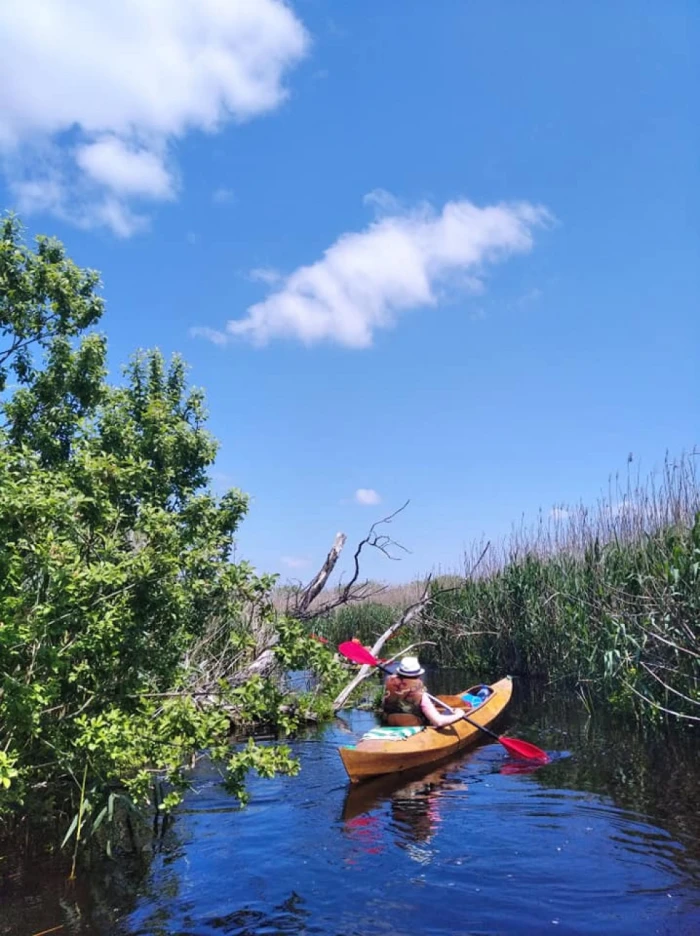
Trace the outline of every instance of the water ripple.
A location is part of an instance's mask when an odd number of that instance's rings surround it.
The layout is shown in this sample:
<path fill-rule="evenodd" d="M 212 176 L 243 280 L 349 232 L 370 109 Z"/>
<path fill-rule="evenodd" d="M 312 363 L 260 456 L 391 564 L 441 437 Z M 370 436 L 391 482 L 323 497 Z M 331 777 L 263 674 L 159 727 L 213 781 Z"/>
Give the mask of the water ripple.
<path fill-rule="evenodd" d="M 677 751 L 665 774 L 651 768 L 651 754 L 624 738 L 580 740 L 575 724 L 556 722 L 571 715 L 553 706 L 547 716 L 553 730 L 540 739 L 532 729 L 526 736 L 549 748 L 566 745 L 574 754 L 533 771 L 513 769 L 499 744 L 485 744 L 435 769 L 350 787 L 336 751 L 349 735 L 334 728 L 293 746 L 303 765 L 299 777 L 250 782 L 251 803 L 243 810 L 223 791 L 214 772 L 201 771 L 194 791 L 161 841 L 146 872 L 141 866 L 122 882 L 114 869 L 101 885 L 91 876 L 89 893 L 71 896 L 54 883 L 52 912 L 31 916 L 48 876 L 28 871 L 2 905 L 0 936 L 27 936 L 61 919 L 69 936 L 265 936 L 296 933 L 317 936 L 494 936 L 540 936 L 548 931 L 569 936 L 690 936 L 700 932 L 700 847 L 696 797 L 700 759 Z M 365 713 L 349 713 L 348 725 L 359 734 L 372 720 Z"/>

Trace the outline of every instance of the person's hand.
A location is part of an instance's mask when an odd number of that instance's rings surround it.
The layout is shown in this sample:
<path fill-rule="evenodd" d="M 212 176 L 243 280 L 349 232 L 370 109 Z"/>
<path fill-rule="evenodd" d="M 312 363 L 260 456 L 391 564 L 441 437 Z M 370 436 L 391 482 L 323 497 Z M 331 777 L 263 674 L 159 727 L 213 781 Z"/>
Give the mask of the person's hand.
<path fill-rule="evenodd" d="M 466 713 L 465 709 L 459 707 L 454 709 L 454 711 L 455 715 L 459 715 L 460 718 L 465 717 Z"/>

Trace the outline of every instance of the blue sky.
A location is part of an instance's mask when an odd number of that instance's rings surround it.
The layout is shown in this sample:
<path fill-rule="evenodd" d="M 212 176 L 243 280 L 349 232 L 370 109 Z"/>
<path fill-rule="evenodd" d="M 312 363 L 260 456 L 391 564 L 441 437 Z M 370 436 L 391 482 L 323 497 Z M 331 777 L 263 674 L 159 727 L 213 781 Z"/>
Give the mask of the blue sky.
<path fill-rule="evenodd" d="M 700 37 L 700 8 L 691 0 L 581 4 L 404 0 L 400 3 L 260 0 L 255 4 L 218 0 L 126 0 L 120 5 L 62 0 L 26 0 L 0 10 L 6 52 L 0 63 L 0 205 L 18 208 L 32 231 L 59 235 L 79 263 L 102 270 L 107 301 L 106 330 L 113 373 L 137 346 L 182 352 L 208 397 L 212 430 L 221 441 L 215 483 L 240 485 L 254 500 L 239 537 L 239 552 L 262 569 L 301 579 L 313 572 L 339 529 L 357 540 L 372 522 L 411 499 L 390 530 L 410 551 L 399 564 L 368 556 L 367 574 L 399 582 L 438 568 L 459 569 L 464 548 L 482 536 L 497 539 L 542 507 L 595 499 L 631 453 L 644 472 L 698 441 L 699 146 L 696 55 Z"/>

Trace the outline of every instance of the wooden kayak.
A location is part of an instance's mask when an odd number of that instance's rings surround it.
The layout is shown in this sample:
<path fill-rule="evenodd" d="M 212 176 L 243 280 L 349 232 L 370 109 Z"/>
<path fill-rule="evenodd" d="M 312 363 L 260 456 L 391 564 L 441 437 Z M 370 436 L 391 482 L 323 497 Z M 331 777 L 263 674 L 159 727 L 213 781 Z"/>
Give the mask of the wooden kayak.
<path fill-rule="evenodd" d="M 351 782 L 356 783 L 365 779 L 385 774 L 396 773 L 436 762 L 448 757 L 484 736 L 480 730 L 463 719 L 443 728 L 425 727 L 407 737 L 387 740 L 362 738 L 357 744 L 339 748 L 339 753 Z M 487 688 L 491 691 L 487 698 L 477 706 L 466 711 L 469 717 L 478 724 L 488 727 L 501 713 L 509 702 L 512 692 L 512 680 L 507 676 Z M 467 694 L 475 696 L 480 686 L 457 695 L 437 697 L 452 707 L 466 707 L 462 697 Z"/>

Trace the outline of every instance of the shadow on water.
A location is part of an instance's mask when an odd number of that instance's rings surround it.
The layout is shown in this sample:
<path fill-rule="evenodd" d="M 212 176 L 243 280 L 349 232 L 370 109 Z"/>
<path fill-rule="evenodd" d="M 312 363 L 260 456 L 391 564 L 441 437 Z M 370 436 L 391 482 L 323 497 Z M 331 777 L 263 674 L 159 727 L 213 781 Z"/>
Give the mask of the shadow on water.
<path fill-rule="evenodd" d="M 150 856 L 130 857 L 125 861 L 97 861 L 79 874 L 75 880 L 70 879 L 71 860 L 66 854 L 52 854 L 41 840 L 19 841 L 15 838 L 3 842 L 0 857 L 0 936 L 32 936 L 39 933 L 72 934 L 114 933 L 114 917 L 125 917 L 135 908 L 139 889 L 147 879 L 151 868 Z"/>
<path fill-rule="evenodd" d="M 300 777 L 251 782 L 251 804 L 243 811 L 222 790 L 213 771 L 202 768 L 197 785 L 172 825 L 140 854 L 118 861 L 95 860 L 73 885 L 67 881 L 69 860 L 48 858 L 40 841 L 0 853 L 0 935 L 31 936 L 59 925 L 56 936 L 178 936 L 298 934 L 329 936 L 511 934 L 529 936 L 551 930 L 566 934 L 690 936 L 700 932 L 700 815 L 697 808 L 700 750 L 694 732 L 657 735 L 603 712 L 589 714 L 576 698 L 517 683 L 513 701 L 496 730 L 534 742 L 555 755 L 547 766 L 534 767 L 509 759 L 500 744 L 487 740 L 439 765 L 355 785 L 348 784 L 336 749 L 375 724 L 373 714 L 357 710 L 293 745 L 303 765 Z M 471 682 L 460 674 L 442 673 L 430 683 L 435 692 L 451 692 Z"/>

